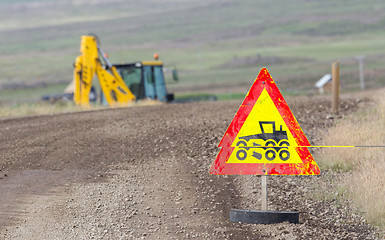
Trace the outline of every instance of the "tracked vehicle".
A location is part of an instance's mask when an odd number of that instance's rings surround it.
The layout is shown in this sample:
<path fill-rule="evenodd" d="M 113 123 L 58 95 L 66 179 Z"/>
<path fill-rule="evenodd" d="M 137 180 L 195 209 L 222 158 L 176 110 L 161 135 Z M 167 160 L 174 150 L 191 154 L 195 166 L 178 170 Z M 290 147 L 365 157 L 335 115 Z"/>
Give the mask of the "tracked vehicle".
<path fill-rule="evenodd" d="M 280 129 L 276 131 L 275 122 L 273 121 L 260 121 L 259 124 L 262 132 L 258 134 L 251 135 L 239 137 L 240 140 L 235 145 L 240 149 L 236 152 L 236 156 L 238 160 L 245 160 L 247 157 L 249 149 L 254 149 L 251 155 L 261 161 L 263 155 L 255 150 L 259 149 L 263 149 L 265 158 L 270 161 L 276 160 L 277 155 L 283 161 L 287 161 L 290 157 L 290 152 L 287 150 L 290 145 L 288 141 L 287 132 L 282 130 L 282 125 L 280 125 Z M 271 125 L 273 131 L 270 133 L 265 132 L 264 126 Z M 262 145 L 250 140 L 262 140 L 265 142 Z"/>

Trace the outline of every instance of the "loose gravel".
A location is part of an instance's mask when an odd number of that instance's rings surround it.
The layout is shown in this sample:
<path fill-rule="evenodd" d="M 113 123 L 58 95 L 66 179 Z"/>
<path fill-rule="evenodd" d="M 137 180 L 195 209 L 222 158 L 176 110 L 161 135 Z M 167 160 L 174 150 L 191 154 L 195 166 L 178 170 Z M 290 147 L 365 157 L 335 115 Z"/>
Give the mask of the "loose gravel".
<path fill-rule="evenodd" d="M 0 120 L 0 170 L 0 211 L 3 217 L 0 223 L 0 238 L 5 239 L 376 239 L 381 232 L 370 226 L 344 195 L 343 191 L 337 187 L 342 174 L 324 170 L 320 176 L 272 176 L 268 178 L 269 210 L 300 211 L 300 224 L 285 223 L 269 225 L 230 223 L 229 218 L 230 209 L 260 209 L 260 176 L 212 176 L 207 173 L 219 150 L 217 146 L 239 106 L 241 101 L 226 102 L 207 102 L 113 109 L 75 113 Z M 343 99 L 339 116 L 330 113 L 330 102 L 322 97 L 295 97 L 287 99 L 290 107 L 311 143 L 319 142 L 319 131 L 333 125 L 335 120 L 355 111 L 369 101 L 363 98 Z"/>

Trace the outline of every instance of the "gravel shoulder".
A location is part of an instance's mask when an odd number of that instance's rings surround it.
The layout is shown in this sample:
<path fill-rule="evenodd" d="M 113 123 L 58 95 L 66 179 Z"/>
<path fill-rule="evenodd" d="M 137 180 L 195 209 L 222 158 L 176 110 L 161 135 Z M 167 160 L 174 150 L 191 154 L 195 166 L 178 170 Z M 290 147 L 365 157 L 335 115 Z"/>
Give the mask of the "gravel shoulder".
<path fill-rule="evenodd" d="M 346 198 L 340 196 L 336 184 L 341 176 L 327 170 L 317 177 L 279 176 L 269 177 L 269 209 L 300 211 L 300 224 L 290 224 L 258 225 L 229 223 L 229 213 L 232 208 L 259 209 L 260 180 L 259 176 L 210 176 L 208 170 L 219 150 L 217 145 L 240 104 L 240 100 L 227 102 L 207 102 L 113 109 L 75 113 L 0 120 L 0 152 L 0 211 L 3 217 L 0 223 L 0 238 L 5 239 L 223 239 L 375 239 L 379 232 L 367 224 Z M 355 111 L 369 102 L 365 96 L 343 98 L 339 116 L 329 113 L 330 105 L 326 97 L 287 97 L 288 103 L 310 142 L 315 144 L 319 139 L 319 131 L 332 125 L 335 120 Z"/>

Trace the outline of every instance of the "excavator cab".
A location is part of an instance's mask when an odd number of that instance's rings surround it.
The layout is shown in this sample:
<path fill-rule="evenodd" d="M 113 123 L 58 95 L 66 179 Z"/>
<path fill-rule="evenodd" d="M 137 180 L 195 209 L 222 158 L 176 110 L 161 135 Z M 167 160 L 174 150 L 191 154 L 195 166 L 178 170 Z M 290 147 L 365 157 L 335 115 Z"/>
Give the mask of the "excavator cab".
<path fill-rule="evenodd" d="M 135 95 L 136 99 L 145 99 L 156 100 L 162 102 L 169 102 L 174 100 L 174 95 L 167 93 L 165 81 L 163 71 L 163 63 L 160 61 L 142 61 L 134 63 L 126 64 L 120 64 L 114 65 L 117 70 L 124 81 L 132 93 Z"/>

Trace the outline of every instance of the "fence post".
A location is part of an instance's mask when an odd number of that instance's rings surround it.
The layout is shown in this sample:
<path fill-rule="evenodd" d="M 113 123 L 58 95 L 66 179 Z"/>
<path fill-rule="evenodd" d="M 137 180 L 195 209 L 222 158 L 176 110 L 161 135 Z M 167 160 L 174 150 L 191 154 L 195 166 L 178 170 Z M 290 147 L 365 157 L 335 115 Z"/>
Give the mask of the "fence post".
<path fill-rule="evenodd" d="M 339 90 L 340 86 L 339 79 L 339 69 L 340 69 L 338 60 L 332 64 L 332 105 L 332 112 L 336 114 L 338 114 L 339 108 Z"/>

